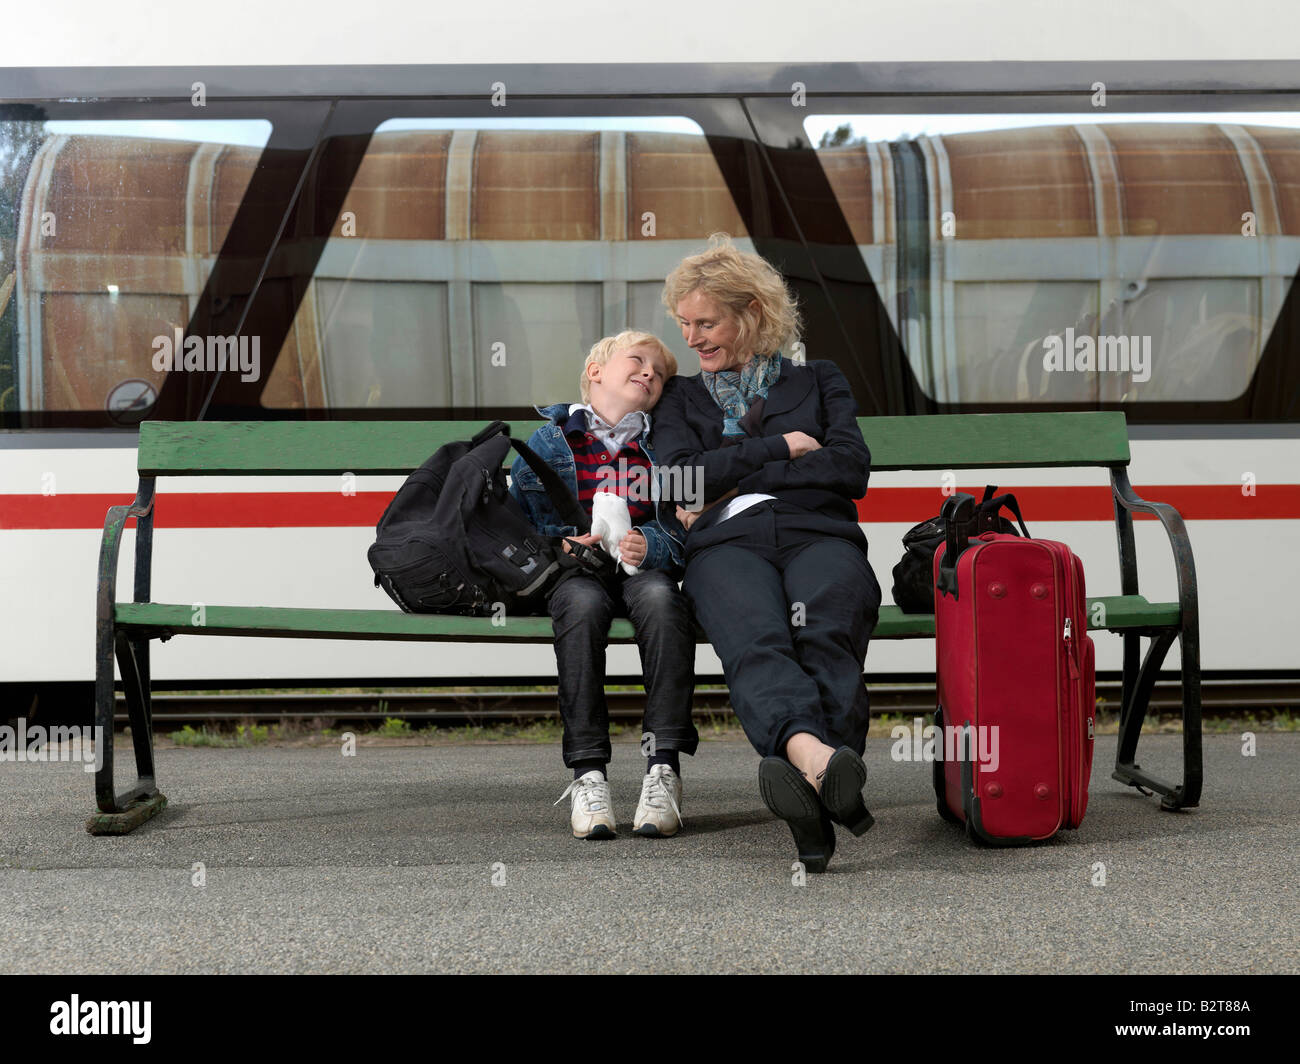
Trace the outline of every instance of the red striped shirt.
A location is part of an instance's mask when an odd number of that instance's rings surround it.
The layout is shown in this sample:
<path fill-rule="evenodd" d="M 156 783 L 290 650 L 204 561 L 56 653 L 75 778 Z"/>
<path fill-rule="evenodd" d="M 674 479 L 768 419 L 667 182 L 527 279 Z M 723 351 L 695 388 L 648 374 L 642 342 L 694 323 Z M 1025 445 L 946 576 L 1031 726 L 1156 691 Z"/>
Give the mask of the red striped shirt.
<path fill-rule="evenodd" d="M 575 458 L 578 499 L 588 514 L 592 513 L 592 501 L 596 491 L 609 491 L 627 499 L 632 526 L 642 525 L 654 519 L 654 506 L 651 493 L 651 462 L 634 440 L 615 453 L 591 432 L 569 432 L 566 437 Z"/>

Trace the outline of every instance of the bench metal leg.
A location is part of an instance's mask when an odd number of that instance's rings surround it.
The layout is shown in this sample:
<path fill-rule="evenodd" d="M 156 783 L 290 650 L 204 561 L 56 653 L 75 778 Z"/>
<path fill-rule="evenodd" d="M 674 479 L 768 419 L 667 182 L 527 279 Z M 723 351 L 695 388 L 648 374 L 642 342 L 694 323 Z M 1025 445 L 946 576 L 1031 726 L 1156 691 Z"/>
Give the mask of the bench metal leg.
<path fill-rule="evenodd" d="M 1127 632 L 1122 635 L 1123 645 L 1122 689 L 1121 696 L 1121 720 L 1125 710 L 1133 703 L 1141 660 L 1141 636 L 1135 632 Z M 1132 761 L 1132 750 L 1126 759 Z"/>
<path fill-rule="evenodd" d="M 1119 740 L 1116 763 L 1112 778 L 1129 785 L 1148 789 L 1162 795 L 1162 809 L 1174 810 L 1198 806 L 1201 787 L 1201 705 L 1199 655 L 1193 641 L 1183 635 L 1182 656 L 1184 781 L 1182 785 L 1174 785 L 1142 771 L 1135 759 L 1142 726 L 1148 710 L 1150 697 L 1166 654 L 1180 633 L 1173 629 L 1153 637 L 1140 669 L 1130 686 L 1127 667 L 1124 684 L 1125 702 L 1121 714 Z M 1126 635 L 1125 659 L 1128 666 L 1129 651 L 1128 640 L 1138 637 Z"/>
<path fill-rule="evenodd" d="M 97 667 L 95 724 L 100 728 L 100 748 L 97 752 L 96 795 L 99 812 L 86 820 L 86 830 L 95 835 L 124 835 L 162 811 L 167 799 L 156 790 L 151 713 L 148 683 L 148 640 L 133 640 L 121 632 L 114 632 L 111 644 L 121 671 L 131 727 L 137 772 L 136 786 L 120 794 L 115 790 L 113 755 L 114 750 L 113 721 L 114 710 L 113 659 L 110 653 L 101 653 Z"/>
<path fill-rule="evenodd" d="M 119 633 L 118 642 L 118 659 L 127 663 L 122 668 L 133 741 L 139 776 L 154 780 L 155 776 L 149 667 L 149 643 L 147 639 L 137 638 L 123 638 Z M 124 680 L 128 670 L 134 670 L 134 681 Z"/>
<path fill-rule="evenodd" d="M 1182 786 L 1176 789 L 1175 800 L 1167 796 L 1162 803 L 1162 807 L 1169 809 L 1198 807 L 1202 789 L 1203 773 L 1201 680 L 1198 635 L 1184 631 L 1180 636 L 1181 660 L 1184 781 Z"/>

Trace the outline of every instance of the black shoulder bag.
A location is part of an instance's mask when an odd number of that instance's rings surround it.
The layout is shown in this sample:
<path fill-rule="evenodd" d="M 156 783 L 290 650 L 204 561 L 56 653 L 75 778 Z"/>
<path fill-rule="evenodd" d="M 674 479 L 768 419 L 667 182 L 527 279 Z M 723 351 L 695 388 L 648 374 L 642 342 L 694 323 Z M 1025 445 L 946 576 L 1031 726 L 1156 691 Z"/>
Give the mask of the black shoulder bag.
<path fill-rule="evenodd" d="M 966 540 L 986 532 L 1029 536 L 1014 494 L 994 495 L 997 486 L 988 485 L 981 501 L 976 503 L 973 496 L 959 495 L 946 501 L 941 515 L 916 525 L 903 537 L 904 555 L 892 570 L 894 581 L 892 592 L 894 601 L 904 613 L 934 613 L 934 558 L 938 545 L 944 541 L 948 531 L 948 517 L 953 516 L 967 527 L 958 530 L 958 542 L 964 546 Z M 961 512 L 950 504 L 963 499 L 970 499 L 971 509 Z M 999 512 L 1005 507 L 1015 516 L 1020 529 Z"/>

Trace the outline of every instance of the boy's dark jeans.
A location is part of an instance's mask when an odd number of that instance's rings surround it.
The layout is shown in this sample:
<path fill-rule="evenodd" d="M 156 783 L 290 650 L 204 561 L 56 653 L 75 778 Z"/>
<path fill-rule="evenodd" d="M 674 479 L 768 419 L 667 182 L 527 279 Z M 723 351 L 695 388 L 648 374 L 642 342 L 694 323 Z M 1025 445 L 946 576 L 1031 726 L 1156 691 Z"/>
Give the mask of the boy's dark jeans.
<path fill-rule="evenodd" d="M 619 574 L 608 589 L 594 577 L 584 574 L 570 576 L 550 596 L 550 613 L 554 626 L 560 708 L 564 723 L 563 758 L 569 768 L 582 761 L 611 759 L 608 708 L 604 692 L 606 647 L 611 619 L 625 615 L 632 621 L 640 653 L 646 696 L 643 731 L 653 734 L 654 751 L 676 750 L 693 755 L 699 739 L 691 718 L 694 677 L 695 640 L 689 604 L 672 579 L 663 570 L 647 570 L 630 577 Z"/>

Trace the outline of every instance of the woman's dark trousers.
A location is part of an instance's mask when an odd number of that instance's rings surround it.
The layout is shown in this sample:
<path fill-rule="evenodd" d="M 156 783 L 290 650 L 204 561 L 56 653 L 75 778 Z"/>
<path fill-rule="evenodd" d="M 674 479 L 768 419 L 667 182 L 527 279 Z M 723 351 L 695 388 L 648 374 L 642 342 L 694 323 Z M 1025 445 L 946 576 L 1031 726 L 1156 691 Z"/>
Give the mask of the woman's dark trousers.
<path fill-rule="evenodd" d="M 861 755 L 869 725 L 869 703 L 862 669 L 882 596 L 866 553 L 866 541 L 856 523 L 802 510 L 787 503 L 764 502 L 707 530 L 705 543 L 687 542 L 687 567 L 684 588 L 704 629 L 723 664 L 733 706 L 753 746 L 762 756 L 783 756 L 786 741 L 795 733 L 808 732 L 834 748 L 847 745 Z"/>

